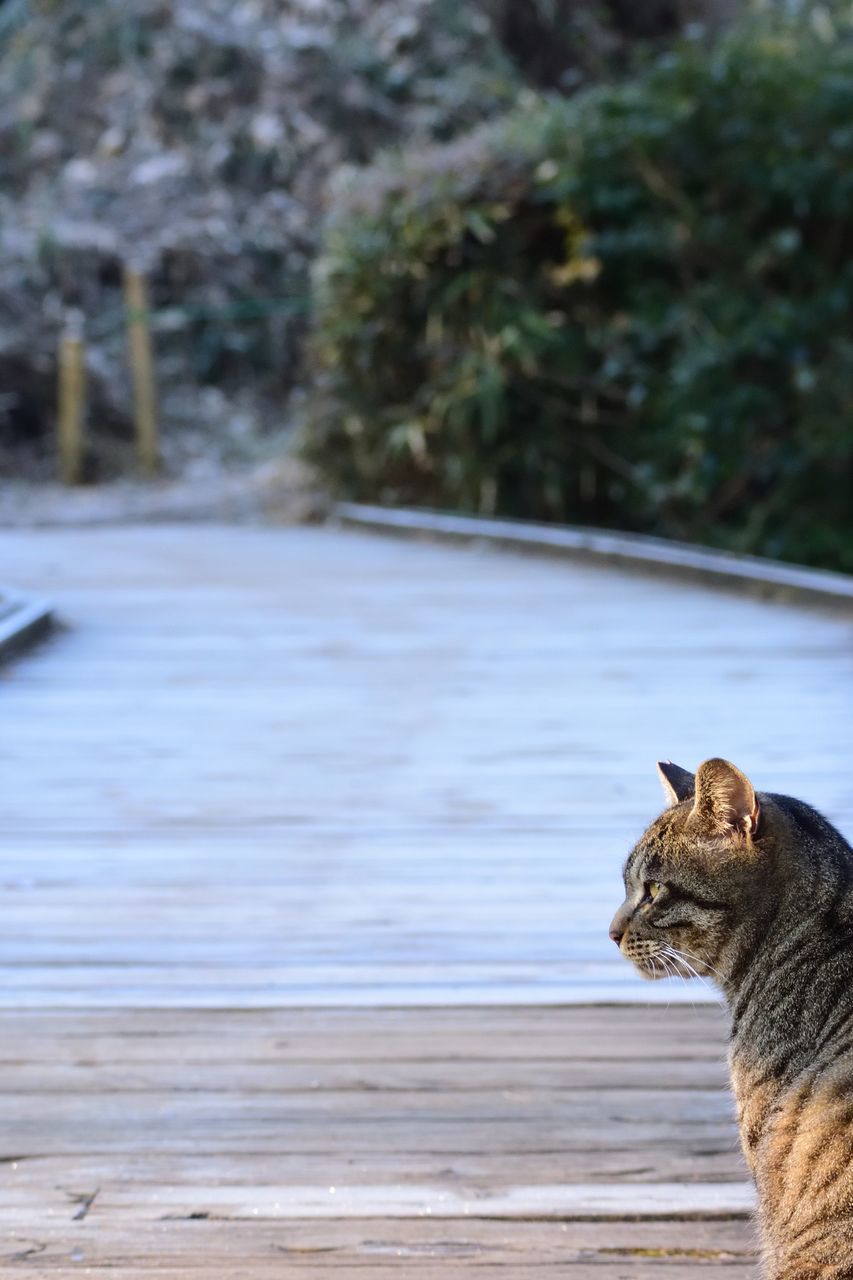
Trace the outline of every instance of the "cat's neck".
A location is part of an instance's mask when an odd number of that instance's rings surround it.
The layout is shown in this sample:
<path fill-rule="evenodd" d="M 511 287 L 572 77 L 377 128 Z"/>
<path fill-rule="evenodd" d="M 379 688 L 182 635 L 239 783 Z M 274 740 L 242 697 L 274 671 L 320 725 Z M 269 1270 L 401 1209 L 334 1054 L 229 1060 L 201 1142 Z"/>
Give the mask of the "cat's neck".
<path fill-rule="evenodd" d="M 815 915 L 805 916 L 794 908 L 781 911 L 747 961 L 735 967 L 724 991 L 732 1015 L 731 1058 L 785 1084 L 813 1063 L 818 1053 L 853 1020 L 853 922 L 834 913 L 816 920 Z"/>

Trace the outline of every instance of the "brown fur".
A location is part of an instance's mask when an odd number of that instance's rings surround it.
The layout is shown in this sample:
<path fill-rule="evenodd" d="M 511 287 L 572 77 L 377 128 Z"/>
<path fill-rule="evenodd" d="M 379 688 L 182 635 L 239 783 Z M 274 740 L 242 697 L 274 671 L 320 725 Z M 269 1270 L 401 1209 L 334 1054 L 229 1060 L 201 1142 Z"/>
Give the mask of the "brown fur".
<path fill-rule="evenodd" d="M 773 1280 L 853 1280 L 853 851 L 837 831 L 809 806 L 785 796 L 756 794 L 747 777 L 727 761 L 713 759 L 701 765 L 695 776 L 669 763 L 659 766 L 670 807 L 651 825 L 629 856 L 625 869 L 626 897 L 610 928 L 623 954 L 647 977 L 707 975 L 721 987 L 732 1014 L 729 1062 L 742 1146 L 757 1187 L 766 1277 Z"/>

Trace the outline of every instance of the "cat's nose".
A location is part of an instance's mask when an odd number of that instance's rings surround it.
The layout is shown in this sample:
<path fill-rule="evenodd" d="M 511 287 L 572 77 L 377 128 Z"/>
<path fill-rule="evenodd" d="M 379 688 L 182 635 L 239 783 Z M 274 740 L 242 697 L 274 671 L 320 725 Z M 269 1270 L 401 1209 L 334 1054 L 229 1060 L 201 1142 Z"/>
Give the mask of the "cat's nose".
<path fill-rule="evenodd" d="M 624 903 L 613 917 L 609 929 L 609 936 L 614 943 L 619 947 L 626 931 L 629 914 Z"/>

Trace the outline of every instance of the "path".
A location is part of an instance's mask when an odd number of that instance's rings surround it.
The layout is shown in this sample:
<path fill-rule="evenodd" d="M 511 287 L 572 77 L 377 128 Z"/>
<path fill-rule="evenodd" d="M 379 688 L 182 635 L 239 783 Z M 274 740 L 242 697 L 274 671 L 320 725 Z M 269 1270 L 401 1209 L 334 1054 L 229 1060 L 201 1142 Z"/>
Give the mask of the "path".
<path fill-rule="evenodd" d="M 630 844 L 661 803 L 653 761 L 667 756 L 689 766 L 721 753 L 751 772 L 759 788 L 794 791 L 853 828 L 853 621 L 612 571 L 316 529 L 162 528 L 0 534 L 3 574 L 54 600 L 71 629 L 4 673 L 1 689 L 3 818 L 0 852 L 7 892 L 0 948 L 0 1003 L 181 1005 L 547 1001 L 679 993 L 635 981 L 608 941 L 605 927 L 620 895 L 620 866 Z"/>
<path fill-rule="evenodd" d="M 69 629 L 2 672 L 3 918 L 0 934 L 0 1212 L 7 1229 L 0 1270 L 66 1279 L 84 1270 L 111 1280 L 251 1280 L 329 1271 L 365 1280 L 395 1266 L 424 1280 L 464 1271 L 523 1280 L 546 1263 L 611 1280 L 652 1274 L 745 1277 L 750 1269 L 745 1184 L 720 1071 L 726 1021 L 717 1006 L 588 1009 L 583 1002 L 702 999 L 701 988 L 638 983 L 605 938 L 625 851 L 660 803 L 653 761 L 667 755 L 688 766 L 713 753 L 733 757 L 762 788 L 794 791 L 853 828 L 851 620 L 596 568 L 311 528 L 156 528 L 0 533 L 1 578 L 53 599 Z M 717 1216 L 685 1228 L 678 1213 Z"/>
<path fill-rule="evenodd" d="M 584 1280 L 746 1280 L 754 1271 L 752 1231 L 744 1216 L 749 1203 L 723 1083 L 720 1010 L 586 1009 L 186 1011 L 0 1014 L 0 1116 L 9 1162 L 0 1166 L 0 1273 L 63 1280 L 83 1275 L 112 1280 L 374 1280 L 393 1275 L 411 1280 L 541 1280 L 542 1275 Z"/>

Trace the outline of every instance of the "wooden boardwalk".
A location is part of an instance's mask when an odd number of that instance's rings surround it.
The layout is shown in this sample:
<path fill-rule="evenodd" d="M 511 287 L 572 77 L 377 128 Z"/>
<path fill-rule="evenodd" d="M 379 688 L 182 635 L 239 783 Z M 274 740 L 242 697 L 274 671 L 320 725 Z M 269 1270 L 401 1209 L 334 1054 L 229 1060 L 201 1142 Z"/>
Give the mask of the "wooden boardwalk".
<path fill-rule="evenodd" d="M 325 1275 L 366 1279 L 392 1269 L 429 1280 L 440 1275 L 624 1277 L 751 1274 L 748 1194 L 723 1083 L 724 1016 L 716 1004 L 677 1004 L 702 989 L 639 984 L 605 938 L 626 847 L 659 805 L 652 762 L 667 755 L 689 766 L 710 753 L 734 757 L 762 788 L 797 791 L 851 830 L 851 622 L 834 616 L 585 567 L 317 529 L 202 528 L 2 533 L 2 577 L 53 599 L 70 628 L 3 672 L 0 982 L 0 1273 L 121 1280 Z"/>
<path fill-rule="evenodd" d="M 752 1273 L 752 1240 L 744 1215 L 748 1202 L 723 1080 L 721 1014 L 710 1009 L 653 1011 L 635 1005 L 617 1009 L 329 1010 L 35 1012 L 0 1016 L 0 1103 L 5 1162 L 0 1169 L 3 1268 L 48 1277 L 95 1276 L 158 1280 L 334 1276 L 336 1280 L 370 1280 L 393 1272 L 426 1280 L 455 1275 L 510 1279 L 565 1274 L 579 1278 L 721 1276 L 741 1280 Z"/>

